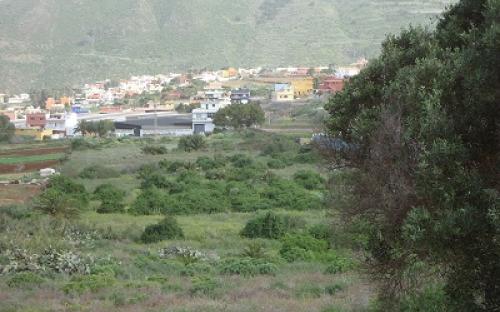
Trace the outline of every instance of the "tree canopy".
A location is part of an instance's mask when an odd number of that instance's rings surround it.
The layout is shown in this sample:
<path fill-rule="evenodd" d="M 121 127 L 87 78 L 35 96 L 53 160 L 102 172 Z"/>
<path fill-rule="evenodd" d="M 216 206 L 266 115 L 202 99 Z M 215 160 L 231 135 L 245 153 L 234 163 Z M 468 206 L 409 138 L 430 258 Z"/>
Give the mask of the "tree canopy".
<path fill-rule="evenodd" d="M 388 299 L 394 299 L 406 290 L 418 290 L 419 286 L 408 277 L 423 263 L 437 269 L 444 280 L 447 304 L 453 311 L 500 311 L 500 211 L 499 207 L 500 83 L 500 1 L 476 0 L 462 0 L 443 14 L 435 30 L 410 28 L 384 40 L 380 57 L 372 61 L 368 67 L 347 83 L 344 91 L 336 94 L 325 107 L 331 113 L 327 125 L 331 136 L 345 141 L 351 148 L 331 151 L 335 161 L 350 166 L 347 183 L 350 195 L 338 198 L 347 220 L 365 220 L 369 222 L 369 249 L 374 272 L 388 283 L 383 292 Z"/>
<path fill-rule="evenodd" d="M 106 136 L 115 129 L 113 122 L 109 120 L 91 121 L 84 120 L 80 120 L 75 131 L 77 133 L 81 133 L 82 136 L 91 135 L 102 137 Z"/>
<path fill-rule="evenodd" d="M 262 124 L 265 120 L 265 116 L 264 112 L 261 107 L 257 104 L 234 104 L 226 107 L 218 111 L 215 115 L 214 120 L 214 124 L 219 127 L 239 129 L 253 127 L 251 126 Z"/>
<path fill-rule="evenodd" d="M 15 132 L 15 127 L 13 123 L 11 123 L 9 117 L 8 117 L 4 115 L 0 115 L 0 142 L 8 142 L 13 136 Z"/>

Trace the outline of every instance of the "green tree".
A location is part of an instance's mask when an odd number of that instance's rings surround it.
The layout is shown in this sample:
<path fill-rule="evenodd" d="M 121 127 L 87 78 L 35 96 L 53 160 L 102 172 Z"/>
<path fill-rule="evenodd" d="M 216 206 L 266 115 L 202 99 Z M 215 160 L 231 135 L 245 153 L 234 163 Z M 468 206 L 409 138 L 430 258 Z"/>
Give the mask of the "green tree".
<path fill-rule="evenodd" d="M 11 123 L 9 117 L 8 117 L 4 115 L 0 115 L 0 142 L 8 142 L 14 135 L 15 131 L 15 127 L 13 123 Z"/>
<path fill-rule="evenodd" d="M 206 145 L 206 141 L 203 135 L 195 134 L 193 135 L 185 136 L 181 137 L 178 143 L 178 148 L 187 152 L 196 151 L 205 147 Z"/>
<path fill-rule="evenodd" d="M 388 37 L 383 44 L 381 56 L 347 84 L 345 90 L 335 95 L 326 106 L 331 115 L 327 123 L 330 135 L 345 141 L 345 145 L 330 149 L 334 161 L 352 167 L 345 181 L 353 193 L 345 195 L 337 193 L 337 204 L 342 204 L 346 220 L 366 220 L 371 224 L 369 246 L 374 273 L 388 284 L 383 293 L 387 304 L 397 303 L 397 296 L 408 290 L 418 290 L 423 274 L 416 269 L 423 263 L 436 268 L 444 279 L 447 304 L 452 311 L 500 311 L 500 224 L 498 183 L 500 122 L 498 105 L 500 98 L 500 1 L 462 0 L 444 14 L 435 31 L 416 28 L 405 29 L 400 35 Z M 395 304 L 392 310 L 400 310 Z"/>
<path fill-rule="evenodd" d="M 260 105 L 256 104 L 233 104 L 222 109 L 217 112 L 214 117 L 214 124 L 219 127 L 239 129 L 247 128 L 264 123 L 265 119 L 265 114 Z"/>
<path fill-rule="evenodd" d="M 122 190 L 110 184 L 103 184 L 98 186 L 94 192 L 94 199 L 101 201 L 101 203 L 97 210 L 98 213 L 114 213 L 123 212 L 125 207 L 124 201 L 126 193 Z"/>

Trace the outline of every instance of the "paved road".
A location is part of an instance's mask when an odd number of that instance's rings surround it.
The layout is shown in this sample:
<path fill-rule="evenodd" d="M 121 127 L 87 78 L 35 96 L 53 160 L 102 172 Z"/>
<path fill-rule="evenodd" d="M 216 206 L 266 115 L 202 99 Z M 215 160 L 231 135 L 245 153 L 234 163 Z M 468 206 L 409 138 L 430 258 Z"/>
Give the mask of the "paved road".
<path fill-rule="evenodd" d="M 156 114 L 159 117 L 177 117 L 184 118 L 191 114 L 181 114 L 174 112 L 144 113 L 146 112 L 119 112 L 121 113 L 101 114 L 87 114 L 78 116 L 78 120 L 98 121 L 99 120 L 111 120 L 117 122 L 124 122 L 128 118 L 146 118 L 144 119 L 154 118 Z"/>

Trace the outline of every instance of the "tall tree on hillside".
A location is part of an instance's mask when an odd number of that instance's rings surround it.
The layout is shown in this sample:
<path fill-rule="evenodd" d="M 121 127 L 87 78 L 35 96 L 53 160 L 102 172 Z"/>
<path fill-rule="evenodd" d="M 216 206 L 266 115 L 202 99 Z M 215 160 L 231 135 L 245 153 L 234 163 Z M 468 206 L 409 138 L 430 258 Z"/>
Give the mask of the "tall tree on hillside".
<path fill-rule="evenodd" d="M 332 153 L 336 162 L 351 166 L 346 182 L 351 194 L 336 197 L 347 220 L 365 220 L 370 224 L 368 245 L 374 274 L 386 282 L 383 295 L 387 304 L 386 309 L 400 310 L 396 300 L 400 294 L 421 289 L 420 284 L 432 270 L 418 270 L 425 264 L 440 272 L 433 277 L 444 277 L 448 311 L 500 311 L 500 186 L 499 182 L 500 154 L 500 1 L 474 0 L 462 0 L 445 13 L 434 32 L 418 28 L 410 28 L 399 35 L 389 37 L 383 44 L 381 56 L 347 84 L 344 91 L 336 94 L 326 106 L 331 115 L 327 125 L 331 136 L 341 139 L 347 143 L 344 148 L 338 148 Z"/>
<path fill-rule="evenodd" d="M 8 142 L 13 136 L 15 132 L 15 127 L 13 123 L 11 123 L 9 117 L 8 117 L 4 115 L 0 115 L 0 142 Z"/>

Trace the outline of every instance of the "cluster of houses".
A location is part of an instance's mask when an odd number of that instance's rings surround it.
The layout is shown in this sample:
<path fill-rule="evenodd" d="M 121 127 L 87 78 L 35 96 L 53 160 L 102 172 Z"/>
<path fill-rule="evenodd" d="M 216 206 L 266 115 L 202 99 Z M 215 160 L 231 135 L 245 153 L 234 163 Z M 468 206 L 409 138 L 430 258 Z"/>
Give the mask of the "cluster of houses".
<path fill-rule="evenodd" d="M 0 94 L 0 115 L 6 115 L 16 125 L 16 134 L 31 136 L 41 139 L 48 137 L 55 138 L 74 135 L 79 116 L 91 113 L 110 114 L 109 119 L 114 120 L 117 136 L 132 135 L 136 136 L 155 135 L 184 135 L 194 133 L 209 133 L 214 131 L 213 117 L 220 109 L 233 104 L 246 104 L 252 101 L 251 92 L 249 88 L 231 89 L 226 87 L 232 79 L 267 84 L 272 91 L 271 98 L 259 99 L 274 102 L 291 102 L 316 96 L 333 94 L 342 90 L 346 81 L 360 72 L 368 63 L 364 58 L 357 62 L 346 66 L 330 67 L 293 67 L 270 69 L 256 68 L 252 69 L 228 68 L 216 71 L 203 71 L 179 74 L 133 76 L 128 79 L 117 81 L 108 80 L 86 84 L 70 96 L 52 97 L 45 98 L 45 108 L 35 107 L 29 94 L 8 95 Z M 196 108 L 192 110 L 191 117 L 179 116 L 175 118 L 159 114 L 173 111 L 180 103 Z M 150 99 L 137 105 L 126 105 L 127 100 L 146 95 L 159 95 L 159 102 Z M 202 81 L 205 86 L 195 94 L 185 95 L 182 90 L 193 85 L 197 81 Z M 112 114 L 126 114 L 130 112 L 134 115 L 121 120 L 114 119 Z M 146 117 L 137 117 L 141 111 Z M 147 116 L 151 112 L 155 117 Z"/>

